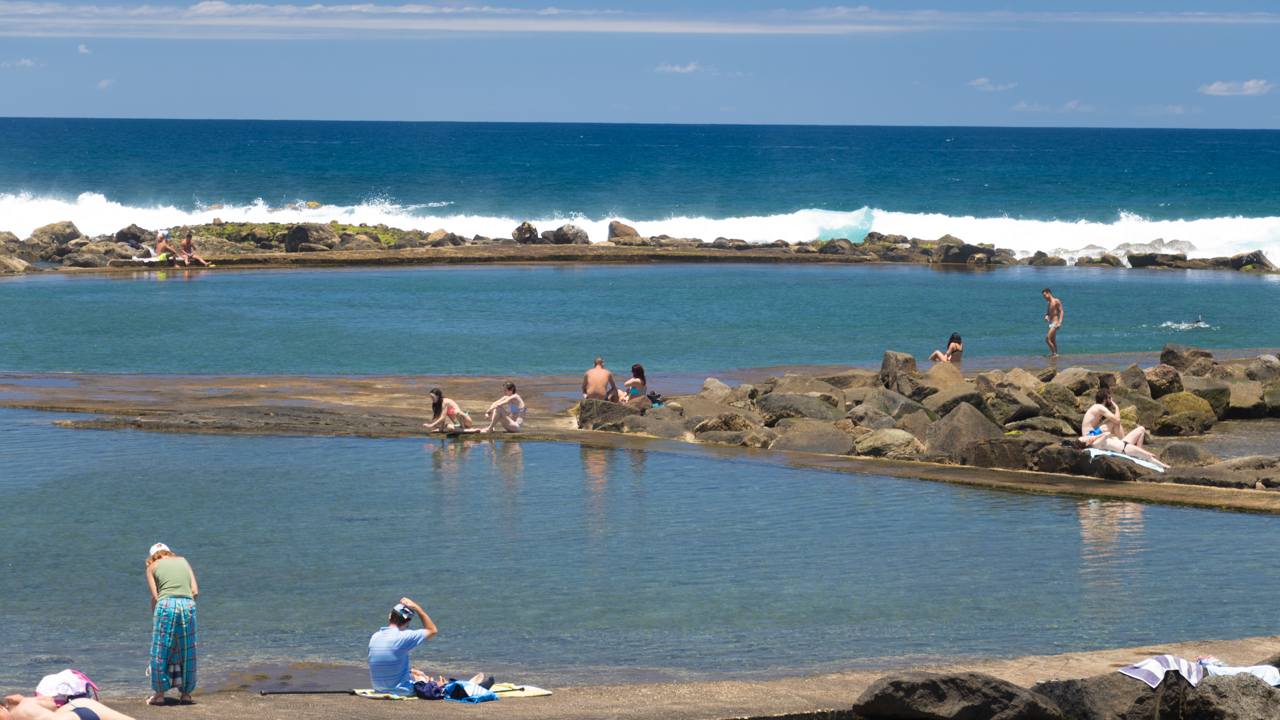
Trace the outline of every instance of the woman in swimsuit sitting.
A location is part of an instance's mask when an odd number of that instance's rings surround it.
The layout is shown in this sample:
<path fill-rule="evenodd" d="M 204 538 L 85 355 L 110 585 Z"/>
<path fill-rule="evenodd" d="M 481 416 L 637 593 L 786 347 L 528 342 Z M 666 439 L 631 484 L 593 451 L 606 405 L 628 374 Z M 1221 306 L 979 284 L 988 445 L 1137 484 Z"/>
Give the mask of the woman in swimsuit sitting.
<path fill-rule="evenodd" d="M 644 367 L 639 364 L 634 364 L 631 369 L 632 371 L 632 377 L 623 384 L 623 395 L 620 401 L 624 404 L 645 397 L 647 393 L 647 384 Z"/>
<path fill-rule="evenodd" d="M 486 414 L 490 421 L 488 426 L 479 431 L 483 433 L 492 432 L 498 423 L 508 432 L 518 432 L 523 424 L 526 407 L 524 401 L 517 392 L 515 384 L 507 381 L 504 385 L 504 395 L 488 407 Z"/>
<path fill-rule="evenodd" d="M 959 333 L 952 333 L 947 344 L 947 348 L 945 352 L 937 350 L 933 351 L 929 359 L 934 363 L 942 362 L 953 363 L 958 365 L 962 362 L 963 350 L 963 342 Z"/>
<path fill-rule="evenodd" d="M 0 705 L 0 720 L 69 720 L 72 716 L 82 720 L 134 720 L 131 717 L 114 710 L 95 700 L 88 698 L 78 698 L 69 700 L 60 707 L 56 705 L 53 698 L 41 697 L 25 697 L 19 694 L 5 697 L 3 705 Z"/>
<path fill-rule="evenodd" d="M 433 420 L 423 425 L 429 431 L 448 431 L 471 430 L 473 425 L 471 418 L 454 400 L 444 397 L 442 391 L 438 388 L 433 388 L 428 392 L 432 399 Z"/>

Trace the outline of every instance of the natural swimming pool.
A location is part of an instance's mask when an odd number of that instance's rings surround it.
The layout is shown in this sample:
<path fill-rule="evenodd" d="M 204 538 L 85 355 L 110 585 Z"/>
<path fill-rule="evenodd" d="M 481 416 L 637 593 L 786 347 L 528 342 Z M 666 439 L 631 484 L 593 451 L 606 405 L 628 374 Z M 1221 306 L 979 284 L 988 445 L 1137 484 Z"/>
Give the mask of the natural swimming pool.
<path fill-rule="evenodd" d="M 1050 285 L 1066 304 L 1067 318 L 1059 339 L 1066 354 L 1154 351 L 1169 341 L 1222 349 L 1270 347 L 1280 340 L 1280 277 L 1216 271 L 1116 271 L 1111 269 L 1018 267 L 982 272 L 911 266 L 753 265 L 525 266 L 265 271 L 79 276 L 52 273 L 1 280 L 0 371 L 201 374 L 510 374 L 522 376 L 583 371 L 598 352 L 617 370 L 639 361 L 657 375 L 791 364 L 878 364 L 885 348 L 910 352 L 923 360 L 955 331 L 964 336 L 969 360 L 1044 354 L 1041 288 Z M 1172 326 L 1202 317 L 1206 326 L 1180 330 Z"/>
<path fill-rule="evenodd" d="M 691 678 L 794 673 L 942 657 L 1045 653 L 1160 641 L 1273 634 L 1271 616 L 1259 603 L 1277 590 L 1272 554 L 1275 517 L 1004 493 L 715 457 L 695 451 L 639 451 L 544 443 L 455 443 L 436 440 L 191 436 L 68 430 L 51 426 L 51 414 L 0 410 L 0 571 L 0 688 L 30 688 L 43 673 L 74 665 L 114 687 L 142 688 L 150 628 L 142 560 L 150 543 L 163 540 L 191 559 L 200 577 L 201 667 L 207 677 L 250 662 L 304 659 L 361 664 L 368 636 L 401 593 L 423 601 L 442 633 L 417 655 L 423 665 L 448 671 L 487 669 L 553 685 L 573 679 Z"/>

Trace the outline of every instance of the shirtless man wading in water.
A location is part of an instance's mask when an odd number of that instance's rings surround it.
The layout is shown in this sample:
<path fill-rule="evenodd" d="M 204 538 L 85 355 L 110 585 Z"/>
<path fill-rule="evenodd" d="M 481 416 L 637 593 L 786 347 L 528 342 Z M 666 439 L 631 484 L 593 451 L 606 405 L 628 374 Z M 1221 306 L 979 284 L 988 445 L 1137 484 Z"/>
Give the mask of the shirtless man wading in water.
<path fill-rule="evenodd" d="M 603 359 L 597 356 L 594 361 L 594 366 L 584 374 L 582 389 L 583 397 L 617 402 L 619 398 L 618 389 L 612 372 L 605 368 Z"/>
<path fill-rule="evenodd" d="M 1061 300 L 1053 296 L 1049 288 L 1042 289 L 1042 295 L 1048 303 L 1044 318 L 1048 325 L 1048 329 L 1045 340 L 1050 350 L 1050 357 L 1058 357 L 1058 348 L 1056 340 L 1056 336 L 1065 316 L 1065 312 Z"/>

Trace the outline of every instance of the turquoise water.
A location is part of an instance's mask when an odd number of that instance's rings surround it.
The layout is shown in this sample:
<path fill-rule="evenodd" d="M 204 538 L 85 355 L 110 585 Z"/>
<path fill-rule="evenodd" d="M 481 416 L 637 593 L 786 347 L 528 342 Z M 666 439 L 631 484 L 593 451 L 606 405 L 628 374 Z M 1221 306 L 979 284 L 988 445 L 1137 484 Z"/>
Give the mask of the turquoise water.
<path fill-rule="evenodd" d="M 967 359 L 1043 354 L 1042 286 L 1052 286 L 1067 306 L 1067 319 L 1058 341 L 1067 354 L 1155 350 L 1170 341 L 1220 348 L 1280 346 L 1280 279 L 1219 272 L 1118 272 L 1109 270 L 1018 268 L 989 272 L 943 271 L 922 267 L 657 265 L 653 266 L 470 267 L 260 272 L 166 273 L 128 277 L 32 276 L 1 281 L 0 371 L 96 371 L 133 373 L 538 374 L 582 371 L 599 352 L 617 369 L 640 361 L 654 374 L 810 363 L 876 364 L 887 347 L 925 357 L 954 331 L 965 337 Z M 1177 330 L 1161 325 L 1194 320 L 1200 315 L 1213 329 Z"/>
<path fill-rule="evenodd" d="M 446 672 L 490 671 L 548 685 L 643 677 L 693 678 L 787 673 L 961 655 L 1047 653 L 1162 641 L 1250 636 L 1275 632 L 1271 617 L 1258 603 L 1278 590 L 1271 544 L 1275 518 L 1015 494 L 713 458 L 696 452 L 642 452 L 535 443 L 441 444 L 437 441 L 261 437 L 194 437 L 66 430 L 50 426 L 49 414 L 0 411 L 0 503 L 7 519 L 0 527 L 0 688 L 29 688 L 41 674 L 71 665 L 85 670 L 115 693 L 143 689 L 150 625 L 142 563 L 148 546 L 159 539 L 189 557 L 200 577 L 201 663 L 207 680 L 245 663 L 309 659 L 361 664 L 367 639 L 393 601 L 406 592 L 425 603 L 442 633 L 416 655 L 422 665 Z"/>

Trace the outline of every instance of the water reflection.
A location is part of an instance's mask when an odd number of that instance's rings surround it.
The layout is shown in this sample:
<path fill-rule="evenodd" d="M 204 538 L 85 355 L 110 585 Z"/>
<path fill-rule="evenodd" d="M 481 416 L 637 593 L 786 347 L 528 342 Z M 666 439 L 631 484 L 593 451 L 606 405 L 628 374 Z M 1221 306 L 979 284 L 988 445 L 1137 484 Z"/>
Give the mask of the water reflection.
<path fill-rule="evenodd" d="M 608 483 L 612 470 L 613 459 L 618 451 L 613 449 L 590 447 L 583 445 L 579 447 L 586 492 L 586 515 L 585 520 L 589 538 L 597 543 L 603 539 L 606 531 L 605 506 Z"/>
<path fill-rule="evenodd" d="M 1143 505 L 1138 503 L 1106 501 L 1093 499 L 1077 503 L 1077 514 L 1082 540 L 1082 565 L 1085 572 L 1123 564 L 1144 550 L 1143 536 L 1144 532 Z"/>

